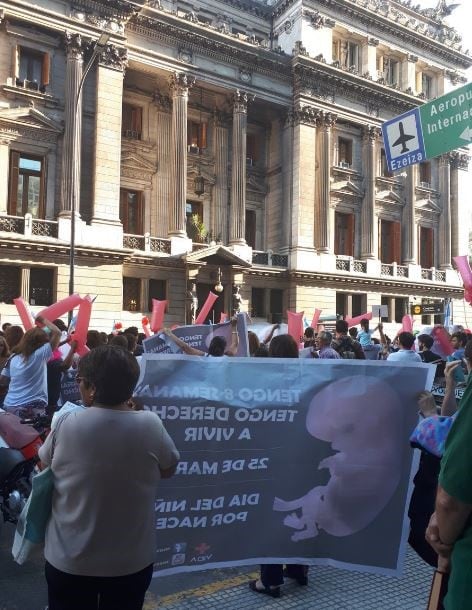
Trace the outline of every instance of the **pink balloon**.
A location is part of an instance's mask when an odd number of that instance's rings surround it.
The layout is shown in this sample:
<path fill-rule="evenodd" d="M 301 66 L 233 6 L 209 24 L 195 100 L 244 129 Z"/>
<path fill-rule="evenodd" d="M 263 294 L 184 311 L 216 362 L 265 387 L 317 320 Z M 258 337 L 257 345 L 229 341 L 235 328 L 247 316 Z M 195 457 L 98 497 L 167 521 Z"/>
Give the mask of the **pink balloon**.
<path fill-rule="evenodd" d="M 318 323 L 322 310 L 318 309 L 315 309 L 314 315 L 311 323 L 311 327 L 315 329 L 317 328 Z"/>
<path fill-rule="evenodd" d="M 80 301 L 75 331 L 73 339 L 78 342 L 77 353 L 82 356 L 88 353 L 89 349 L 86 345 L 88 328 L 89 328 L 92 306 L 92 299 L 89 294 Z"/>
<path fill-rule="evenodd" d="M 39 315 L 51 321 L 56 319 L 72 310 L 81 303 L 82 299 L 79 294 L 73 294 L 42 310 Z"/>
<path fill-rule="evenodd" d="M 303 320 L 304 312 L 295 313 L 287 310 L 288 326 L 288 334 L 292 336 L 298 345 L 303 334 Z"/>
<path fill-rule="evenodd" d="M 210 291 L 206 300 L 195 321 L 195 325 L 204 324 L 208 314 L 218 297 L 218 295 Z"/>
<path fill-rule="evenodd" d="M 156 332 L 162 328 L 163 328 L 163 323 L 165 310 L 167 305 L 167 300 L 160 301 L 156 299 L 152 299 L 152 313 L 150 325 L 152 331 Z"/>
<path fill-rule="evenodd" d="M 402 319 L 402 332 L 407 332 L 412 333 L 413 327 L 413 320 L 411 316 L 409 315 L 404 315 Z"/>
<path fill-rule="evenodd" d="M 468 255 L 458 256 L 452 258 L 462 279 L 465 289 L 470 291 L 472 288 L 472 271 L 470 267 Z"/>
<path fill-rule="evenodd" d="M 22 323 L 25 329 L 28 330 L 34 327 L 34 320 L 28 306 L 25 302 L 23 298 L 19 297 L 13 300 L 16 307 Z"/>
<path fill-rule="evenodd" d="M 454 350 L 452 346 L 448 335 L 444 327 L 440 326 L 435 326 L 432 331 L 431 335 L 439 345 L 444 355 L 447 356 L 452 354 Z"/>
<path fill-rule="evenodd" d="M 345 317 L 345 321 L 348 323 L 349 327 L 359 325 L 362 319 L 372 320 L 372 312 L 366 312 L 366 313 L 359 316 L 357 316 L 353 318 Z"/>

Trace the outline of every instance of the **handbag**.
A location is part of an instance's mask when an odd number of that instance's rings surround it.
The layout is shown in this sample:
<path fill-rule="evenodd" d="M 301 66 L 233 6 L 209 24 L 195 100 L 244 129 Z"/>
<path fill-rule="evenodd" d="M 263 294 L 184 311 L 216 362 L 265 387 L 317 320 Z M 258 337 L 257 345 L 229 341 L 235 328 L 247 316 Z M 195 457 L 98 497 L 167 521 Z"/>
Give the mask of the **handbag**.
<path fill-rule="evenodd" d="M 14 537 L 12 549 L 12 553 L 14 561 L 21 565 L 27 560 L 31 552 L 35 546 L 44 543 L 46 527 L 50 517 L 52 508 L 52 498 L 54 487 L 54 474 L 49 466 L 42 471 L 34 476 L 32 482 L 32 490 L 22 511 L 19 517 Z"/>
<path fill-rule="evenodd" d="M 35 547 L 44 543 L 47 524 L 51 515 L 52 507 L 52 499 L 54 488 L 54 475 L 50 465 L 32 477 L 32 490 L 19 517 L 14 537 L 12 549 L 12 553 L 14 561 L 21 565 L 26 561 Z M 51 458 L 51 463 L 53 458 L 56 440 L 56 435 L 59 428 L 66 416 L 60 418 L 53 432 Z"/>
<path fill-rule="evenodd" d="M 446 595 L 448 586 L 449 574 L 444 573 L 437 570 L 435 570 L 431 586 L 430 594 L 428 602 L 427 610 L 444 610 L 443 602 Z"/>

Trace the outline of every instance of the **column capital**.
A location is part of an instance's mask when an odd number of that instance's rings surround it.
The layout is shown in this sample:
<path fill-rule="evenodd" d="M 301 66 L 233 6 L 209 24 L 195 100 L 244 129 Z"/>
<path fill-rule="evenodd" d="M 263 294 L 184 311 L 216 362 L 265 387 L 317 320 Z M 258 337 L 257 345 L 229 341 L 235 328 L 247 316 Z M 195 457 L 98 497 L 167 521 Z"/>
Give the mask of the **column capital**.
<path fill-rule="evenodd" d="M 407 61 L 413 63 L 417 63 L 418 61 L 418 56 L 412 54 L 408 54 L 407 57 Z"/>
<path fill-rule="evenodd" d="M 232 97 L 233 107 L 233 113 L 242 113 L 246 114 L 247 112 L 248 103 L 254 101 L 255 96 L 246 92 L 237 89 L 234 93 Z"/>
<path fill-rule="evenodd" d="M 166 112 L 170 113 L 172 109 L 172 101 L 170 97 L 162 94 L 160 91 L 156 90 L 154 93 L 153 98 L 154 105 L 156 106 L 159 111 Z"/>
<path fill-rule="evenodd" d="M 381 129 L 374 126 L 368 125 L 369 126 L 364 126 L 362 129 L 362 135 L 365 142 L 369 142 L 372 143 L 376 141 L 380 138 L 382 134 Z"/>
<path fill-rule="evenodd" d="M 439 166 L 442 167 L 449 167 L 451 164 L 453 160 L 452 156 L 448 153 L 446 153 L 439 156 Z"/>
<path fill-rule="evenodd" d="M 288 113 L 287 117 L 287 121 L 291 121 L 293 125 L 298 125 L 302 124 L 311 126 L 315 127 L 319 125 L 323 115 L 323 111 L 313 107 L 309 106 L 303 106 L 299 107 Z"/>
<path fill-rule="evenodd" d="M 335 124 L 337 120 L 337 115 L 333 113 L 323 111 L 320 118 L 319 119 L 319 124 L 324 130 L 328 130 L 332 128 Z"/>
<path fill-rule="evenodd" d="M 184 72 L 174 72 L 170 77 L 169 82 L 170 88 L 173 96 L 188 96 L 189 91 L 195 83 L 195 77 L 191 75 Z"/>
<path fill-rule="evenodd" d="M 84 52 L 89 45 L 83 40 L 81 35 L 77 33 L 66 31 L 64 35 L 64 45 L 66 50 L 67 58 L 78 60 L 83 60 Z"/>
<path fill-rule="evenodd" d="M 128 64 L 128 60 L 127 49 L 118 47 L 111 44 L 107 44 L 105 48 L 99 55 L 99 64 L 106 67 L 119 71 L 124 72 Z"/>
<path fill-rule="evenodd" d="M 379 39 L 373 37 L 369 37 L 371 38 L 368 38 L 368 45 L 371 46 L 377 47 L 378 46 L 380 42 Z"/>

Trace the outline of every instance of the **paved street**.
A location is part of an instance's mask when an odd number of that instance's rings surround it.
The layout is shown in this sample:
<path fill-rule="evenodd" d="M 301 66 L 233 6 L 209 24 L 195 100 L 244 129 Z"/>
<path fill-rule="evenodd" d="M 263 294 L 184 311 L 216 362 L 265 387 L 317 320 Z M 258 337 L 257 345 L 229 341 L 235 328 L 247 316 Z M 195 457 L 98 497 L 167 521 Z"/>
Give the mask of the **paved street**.
<path fill-rule="evenodd" d="M 253 567 L 210 571 L 155 579 L 146 598 L 145 610 L 163 609 L 168 610 L 220 610 L 224 607 L 228 610 L 294 609 L 299 610 L 425 610 L 432 570 L 413 554 L 408 552 L 404 575 L 401 579 L 357 573 L 326 567 L 312 568 L 308 587 L 300 587 L 294 583 L 287 583 L 283 589 L 282 597 L 276 600 L 250 592 L 247 586 L 249 578 L 256 577 L 257 573 Z M 6 525 L 1 531 L 0 558 L 0 610 L 43 610 L 46 604 L 46 589 L 42 571 L 42 556 L 23 566 L 18 566 L 11 560 L 10 545 L 13 529 Z"/>

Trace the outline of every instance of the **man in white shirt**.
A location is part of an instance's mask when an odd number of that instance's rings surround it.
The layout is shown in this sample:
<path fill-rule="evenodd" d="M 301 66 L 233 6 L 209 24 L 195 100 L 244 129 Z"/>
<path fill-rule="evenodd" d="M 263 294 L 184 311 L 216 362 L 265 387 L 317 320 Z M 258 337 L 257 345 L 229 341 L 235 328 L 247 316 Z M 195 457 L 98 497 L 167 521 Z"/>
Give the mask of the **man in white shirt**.
<path fill-rule="evenodd" d="M 415 352 L 412 348 L 414 344 L 415 339 L 413 334 L 408 332 L 401 332 L 398 336 L 398 342 L 400 346 L 399 351 L 392 353 L 387 357 L 387 361 L 408 362 L 422 362 L 420 355 Z"/>

